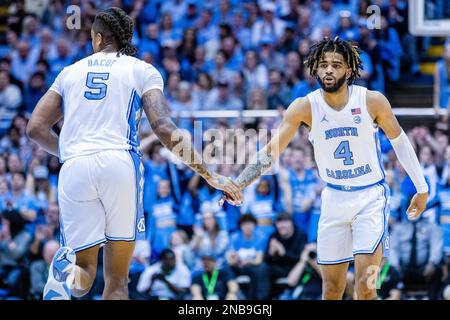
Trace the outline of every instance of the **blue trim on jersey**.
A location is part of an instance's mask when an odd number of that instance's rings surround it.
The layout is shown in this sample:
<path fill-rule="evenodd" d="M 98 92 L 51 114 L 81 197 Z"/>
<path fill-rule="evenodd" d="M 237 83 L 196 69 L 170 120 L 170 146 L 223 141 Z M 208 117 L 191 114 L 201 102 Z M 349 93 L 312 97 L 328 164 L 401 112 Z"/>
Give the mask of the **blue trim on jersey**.
<path fill-rule="evenodd" d="M 58 160 L 60 164 L 63 164 L 64 163 L 61 158 L 61 150 L 60 143 L 61 139 L 58 138 Z M 62 97 L 62 113 L 64 117 L 64 100 Z"/>
<path fill-rule="evenodd" d="M 374 137 L 376 146 L 378 160 L 381 172 L 383 176 L 383 180 L 385 178 L 386 174 L 383 166 L 381 156 L 382 158 L 381 151 L 379 135 L 379 131 L 377 131 L 374 133 Z"/>
<path fill-rule="evenodd" d="M 382 212 L 382 232 L 381 234 L 375 243 L 375 245 L 369 250 L 362 250 L 354 251 L 353 253 L 354 255 L 359 254 L 373 254 L 376 250 L 378 246 L 383 239 L 386 231 L 386 221 L 387 219 L 386 214 L 386 210 L 388 206 L 388 199 L 387 190 L 385 186 L 385 182 L 379 185 L 382 187 L 383 191 L 383 196 L 385 200 L 385 203 Z"/>
<path fill-rule="evenodd" d="M 95 241 L 95 242 L 79 247 L 75 249 L 72 250 L 75 252 L 77 252 L 88 249 L 97 245 L 101 243 L 103 243 L 107 242 L 106 238 L 103 238 L 103 239 Z"/>
<path fill-rule="evenodd" d="M 141 119 L 137 119 L 137 113 L 140 112 L 142 106 L 140 97 L 134 89 L 131 98 L 130 96 L 129 107 L 129 112 L 127 115 L 128 128 L 127 133 L 127 143 L 130 147 L 130 149 L 139 154 L 139 142 L 137 134 L 138 125 L 137 121 Z"/>
<path fill-rule="evenodd" d="M 141 200 L 141 196 L 143 192 L 140 181 L 144 179 L 143 178 L 140 169 L 141 162 L 139 154 L 132 150 L 128 150 L 129 153 L 134 165 L 135 170 L 136 186 L 136 201 L 135 222 L 135 226 L 133 230 L 133 240 L 142 240 L 139 238 L 145 237 L 145 229 L 141 232 L 138 233 L 139 223 L 140 220 L 144 218 L 143 208 Z M 144 223 L 145 226 L 145 220 Z"/>
<path fill-rule="evenodd" d="M 337 185 L 329 183 L 327 183 L 327 187 L 329 187 L 337 190 L 350 192 L 363 190 L 370 187 L 377 185 L 384 182 L 384 179 L 372 184 L 364 186 L 347 186 Z"/>
<path fill-rule="evenodd" d="M 130 144 L 129 138 L 131 126 L 130 123 L 130 117 L 132 112 L 133 101 L 135 93 L 135 90 L 133 89 L 131 94 L 129 100 L 127 108 L 127 112 L 126 117 L 128 125 L 127 132 L 126 137 L 127 135 L 127 144 Z"/>
<path fill-rule="evenodd" d="M 317 263 L 323 265 L 339 264 L 342 263 L 349 262 L 354 260 L 354 257 L 348 257 L 350 258 L 345 258 L 337 260 L 325 261 L 317 259 Z"/>

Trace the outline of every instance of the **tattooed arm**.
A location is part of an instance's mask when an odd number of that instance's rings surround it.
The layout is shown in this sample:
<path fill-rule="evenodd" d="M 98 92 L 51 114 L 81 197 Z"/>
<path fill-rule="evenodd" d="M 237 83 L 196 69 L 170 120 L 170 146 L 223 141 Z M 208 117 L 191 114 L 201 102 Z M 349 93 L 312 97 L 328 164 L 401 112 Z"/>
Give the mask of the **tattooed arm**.
<path fill-rule="evenodd" d="M 311 126 L 311 109 L 309 101 L 307 98 L 300 98 L 293 101 L 286 111 L 276 133 L 265 147 L 257 153 L 251 162 L 242 172 L 238 177 L 236 181 L 241 189 L 245 188 L 270 169 L 280 155 L 286 148 L 296 133 L 301 123 Z"/>
<path fill-rule="evenodd" d="M 153 89 L 146 92 L 142 97 L 143 108 L 153 130 L 163 145 L 193 170 L 202 177 L 212 186 L 217 189 L 222 190 L 231 195 L 234 201 L 241 202 L 241 194 L 238 187 L 231 179 L 209 171 L 204 163 L 202 163 L 202 158 L 192 145 L 189 132 L 178 128 L 171 118 L 167 104 L 162 91 L 158 89 Z"/>

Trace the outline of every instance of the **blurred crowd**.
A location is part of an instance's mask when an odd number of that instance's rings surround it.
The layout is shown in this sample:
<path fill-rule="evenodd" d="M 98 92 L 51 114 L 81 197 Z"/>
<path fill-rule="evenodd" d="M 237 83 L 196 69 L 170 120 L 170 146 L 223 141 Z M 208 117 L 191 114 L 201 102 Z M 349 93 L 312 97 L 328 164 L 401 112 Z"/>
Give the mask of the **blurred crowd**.
<path fill-rule="evenodd" d="M 392 83 L 399 81 L 401 74 L 419 75 L 419 55 L 426 43 L 408 33 L 407 1 L 254 0 L 175 0 L 153 1 L 110 0 L 34 1 L 14 0 L 10 3 L 6 39 L 0 49 L 0 298 L 40 299 L 50 263 L 59 245 L 59 211 L 57 203 L 58 174 L 61 166 L 58 160 L 30 142 L 25 133 L 27 121 L 37 102 L 64 67 L 92 53 L 90 41 L 90 25 L 97 11 L 108 6 L 122 7 L 134 18 L 136 27 L 133 41 L 138 50 L 138 57 L 156 66 L 165 79 L 165 93 L 172 111 L 218 110 L 216 118 L 203 121 L 203 129 L 213 128 L 222 134 L 222 139 L 209 139 L 212 132 L 205 130 L 203 147 L 211 146 L 222 151 L 230 146 L 235 152 L 225 152 L 226 161 L 210 165 L 222 175 L 235 177 L 244 166 L 236 164 L 237 156 L 253 154 L 261 145 L 256 136 L 240 142 L 228 129 L 273 129 L 279 123 L 283 111 L 293 99 L 303 96 L 318 88 L 317 82 L 306 73 L 303 62 L 311 44 L 325 36 L 338 36 L 359 42 L 364 69 L 357 83 L 382 92 Z M 306 129 L 302 128 L 284 153 L 275 174 L 265 176 L 244 191 L 244 206 L 218 205 L 221 194 L 169 154 L 144 121 L 140 133 L 145 171 L 144 200 L 147 228 L 147 240 L 137 242 L 130 270 L 130 297 L 136 299 L 318 299 L 321 295 L 321 280 L 316 261 L 317 226 L 320 215 L 320 194 L 324 186 L 316 174 L 314 158 Z M 450 262 L 450 151 L 448 131 L 418 126 L 408 130 L 408 135 L 416 150 L 430 186 L 430 202 L 423 218 L 415 222 L 407 221 L 405 211 L 415 189 L 396 158 L 388 139 L 380 134 L 381 147 L 391 193 L 391 256 L 383 265 L 377 285 L 383 299 L 406 299 L 412 291 L 421 289 L 428 299 L 450 299 L 448 269 Z M 450 44 L 437 65 L 435 79 L 435 107 L 447 108 L 450 100 Z M 279 118 L 220 118 L 220 110 L 244 110 L 279 109 Z M 67 30 L 66 22 L 71 13 L 65 10 L 70 3 L 81 7 L 81 30 Z M 381 5 L 380 29 L 369 29 L 367 7 L 374 3 Z M 195 134 L 194 118 L 176 117 L 177 124 Z M 99 273 L 89 299 L 99 298 L 103 279 Z M 346 299 L 352 299 L 352 268 L 349 269 Z M 103 267 L 99 257 L 99 271 Z"/>

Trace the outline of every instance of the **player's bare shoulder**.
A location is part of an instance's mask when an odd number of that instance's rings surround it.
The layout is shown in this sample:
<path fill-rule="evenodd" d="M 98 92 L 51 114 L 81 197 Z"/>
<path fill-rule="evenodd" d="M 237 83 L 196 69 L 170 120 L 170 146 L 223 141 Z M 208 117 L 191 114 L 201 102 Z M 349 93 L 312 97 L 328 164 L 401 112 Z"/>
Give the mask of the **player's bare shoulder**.
<path fill-rule="evenodd" d="M 375 120 L 379 117 L 380 114 L 389 113 L 391 112 L 391 106 L 388 100 L 381 92 L 372 90 L 367 90 L 366 97 L 366 101 L 367 109 L 372 118 Z"/>
<path fill-rule="evenodd" d="M 312 121 L 312 117 L 311 104 L 308 98 L 306 97 L 300 97 L 295 99 L 290 105 L 286 111 L 284 117 L 287 121 L 294 122 L 299 125 L 304 124 L 311 128 Z"/>

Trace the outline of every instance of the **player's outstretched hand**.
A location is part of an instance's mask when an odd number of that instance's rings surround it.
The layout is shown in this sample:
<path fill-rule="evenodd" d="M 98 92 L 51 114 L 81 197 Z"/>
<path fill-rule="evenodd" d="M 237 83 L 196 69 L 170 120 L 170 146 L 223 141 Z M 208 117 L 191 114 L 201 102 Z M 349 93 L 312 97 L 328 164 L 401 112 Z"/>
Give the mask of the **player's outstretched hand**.
<path fill-rule="evenodd" d="M 227 177 L 220 175 L 214 172 L 211 177 L 207 181 L 211 186 L 219 190 L 222 190 L 227 196 L 226 200 L 235 205 L 240 205 L 242 202 L 242 194 L 238 184 L 231 179 Z"/>
<path fill-rule="evenodd" d="M 407 210 L 407 215 L 409 220 L 416 220 L 425 209 L 428 196 L 428 193 L 416 193 L 413 197 Z"/>

